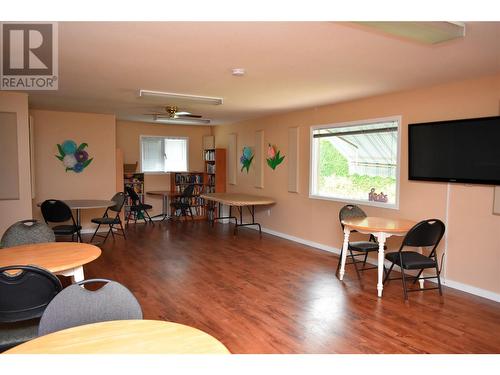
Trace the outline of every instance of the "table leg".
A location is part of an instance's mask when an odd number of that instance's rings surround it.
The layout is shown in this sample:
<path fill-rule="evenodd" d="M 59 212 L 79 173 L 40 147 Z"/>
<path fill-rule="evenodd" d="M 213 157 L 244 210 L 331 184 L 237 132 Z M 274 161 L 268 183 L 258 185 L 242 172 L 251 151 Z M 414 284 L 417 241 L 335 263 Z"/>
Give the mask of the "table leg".
<path fill-rule="evenodd" d="M 383 287 L 383 274 L 385 257 L 384 256 L 384 248 L 387 237 L 386 233 L 380 232 L 382 233 L 376 233 L 377 240 L 379 244 L 378 255 L 378 281 L 377 285 L 378 297 L 382 297 Z"/>
<path fill-rule="evenodd" d="M 77 218 L 76 219 L 76 223 L 77 227 L 81 225 L 81 215 L 80 210 L 78 207 L 76 210 L 76 214 Z M 77 242 L 81 242 L 80 240 L 80 236 L 77 235 Z"/>
<path fill-rule="evenodd" d="M 348 249 L 350 231 L 346 226 L 344 229 L 344 240 L 343 244 L 342 253 L 341 264 L 339 272 L 339 279 L 342 280 L 345 272 L 345 266 Z"/>
<path fill-rule="evenodd" d="M 73 283 L 83 281 L 84 279 L 84 275 L 83 266 L 80 266 L 75 268 L 59 272 L 56 273 L 64 276 L 71 277 L 71 279 Z"/>

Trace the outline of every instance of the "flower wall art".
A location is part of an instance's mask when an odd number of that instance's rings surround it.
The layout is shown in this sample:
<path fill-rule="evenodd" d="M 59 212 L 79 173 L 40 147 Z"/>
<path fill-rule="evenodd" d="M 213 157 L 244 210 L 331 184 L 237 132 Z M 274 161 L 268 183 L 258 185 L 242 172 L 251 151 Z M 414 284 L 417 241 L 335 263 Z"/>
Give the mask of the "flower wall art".
<path fill-rule="evenodd" d="M 254 155 L 250 147 L 246 146 L 243 149 L 242 154 L 240 158 L 240 164 L 242 165 L 241 170 L 241 171 L 246 170 L 247 174 L 248 172 L 251 164 L 253 159 L 254 159 Z"/>
<path fill-rule="evenodd" d="M 78 146 L 73 140 L 67 140 L 60 144 L 56 144 L 60 155 L 55 155 L 63 164 L 66 168 L 66 172 L 71 171 L 78 173 L 82 172 L 88 165 L 92 162 L 93 158 L 89 158 L 89 154 L 85 149 L 89 145 L 86 143 L 82 143 Z"/>
<path fill-rule="evenodd" d="M 268 156 L 266 160 L 268 165 L 274 170 L 280 164 L 281 164 L 285 157 L 284 155 L 280 157 L 280 152 L 277 147 L 276 145 L 271 145 L 269 142 L 267 150 L 267 156 Z"/>

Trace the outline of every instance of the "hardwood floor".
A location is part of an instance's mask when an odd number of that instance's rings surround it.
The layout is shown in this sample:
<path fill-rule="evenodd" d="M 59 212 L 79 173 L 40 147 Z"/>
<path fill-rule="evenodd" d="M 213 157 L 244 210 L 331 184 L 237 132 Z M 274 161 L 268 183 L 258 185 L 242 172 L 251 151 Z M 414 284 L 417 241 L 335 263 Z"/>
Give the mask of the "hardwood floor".
<path fill-rule="evenodd" d="M 334 275 L 338 259 L 336 255 L 265 234 L 260 238 L 256 231 L 241 228 L 237 237 L 233 237 L 231 225 L 217 224 L 213 229 L 205 222 L 157 222 L 154 226 L 141 224 L 128 226 L 127 239 L 109 239 L 103 247 L 103 255 L 85 267 L 86 278 L 103 277 L 121 282 L 133 292 L 141 304 L 146 319 L 161 319 L 189 325 L 207 332 L 223 342 L 232 353 L 500 353 L 500 304 L 449 288 L 444 288 L 444 297 L 439 297 L 437 291 L 410 294 L 410 303 L 404 303 L 401 284 L 392 280 L 384 290 L 383 299 L 376 298 L 376 270 L 365 271 L 360 281 L 353 269 L 348 267 L 343 283 Z"/>

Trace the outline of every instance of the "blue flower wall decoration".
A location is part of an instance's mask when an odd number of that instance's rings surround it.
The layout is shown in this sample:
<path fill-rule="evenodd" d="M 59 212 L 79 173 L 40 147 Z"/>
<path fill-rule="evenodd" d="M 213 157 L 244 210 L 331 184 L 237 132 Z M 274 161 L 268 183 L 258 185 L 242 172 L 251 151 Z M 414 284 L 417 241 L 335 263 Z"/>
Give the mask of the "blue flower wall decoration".
<path fill-rule="evenodd" d="M 74 141 L 70 140 L 66 140 L 61 144 L 56 144 L 60 155 L 55 155 L 63 164 L 66 168 L 66 172 L 71 171 L 78 173 L 82 172 L 88 165 L 92 162 L 93 158 L 89 159 L 89 155 L 85 148 L 88 147 L 88 143 L 83 143 L 78 146 Z"/>

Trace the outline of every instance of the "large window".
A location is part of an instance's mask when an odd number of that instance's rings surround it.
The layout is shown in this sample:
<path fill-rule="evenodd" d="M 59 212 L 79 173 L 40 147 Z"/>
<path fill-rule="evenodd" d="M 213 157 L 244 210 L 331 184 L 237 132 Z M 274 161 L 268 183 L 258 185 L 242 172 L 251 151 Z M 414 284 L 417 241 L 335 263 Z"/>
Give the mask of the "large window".
<path fill-rule="evenodd" d="M 143 136 L 140 137 L 141 149 L 141 166 L 142 172 L 171 172 L 188 171 L 188 139 L 180 137 Z"/>
<path fill-rule="evenodd" d="M 311 164 L 310 197 L 337 200 L 349 203 L 357 203 L 394 208 L 398 208 L 399 160 L 399 131 L 400 117 L 370 120 L 358 122 L 311 127 Z"/>

